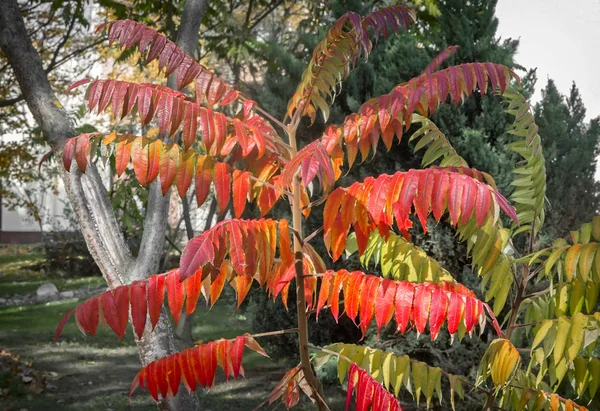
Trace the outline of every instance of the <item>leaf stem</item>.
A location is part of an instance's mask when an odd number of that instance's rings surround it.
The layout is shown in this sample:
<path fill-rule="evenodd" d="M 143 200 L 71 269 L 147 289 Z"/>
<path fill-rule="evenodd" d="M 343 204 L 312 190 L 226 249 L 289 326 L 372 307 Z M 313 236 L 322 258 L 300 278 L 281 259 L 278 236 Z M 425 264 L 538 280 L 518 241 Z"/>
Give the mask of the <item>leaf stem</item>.
<path fill-rule="evenodd" d="M 257 105 L 254 106 L 254 107 L 256 111 L 260 113 L 264 116 L 268 118 L 269 120 L 283 129 L 284 131 L 287 130 L 287 127 L 269 113 Z"/>

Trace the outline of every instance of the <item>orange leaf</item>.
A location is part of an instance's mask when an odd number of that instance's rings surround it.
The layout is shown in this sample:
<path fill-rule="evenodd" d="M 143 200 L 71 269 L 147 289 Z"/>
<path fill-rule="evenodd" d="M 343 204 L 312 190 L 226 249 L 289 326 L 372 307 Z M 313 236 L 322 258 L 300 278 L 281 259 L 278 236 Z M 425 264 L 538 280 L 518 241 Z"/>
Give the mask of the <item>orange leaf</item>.
<path fill-rule="evenodd" d="M 180 281 L 180 277 L 179 270 L 176 269 L 169 272 L 166 277 L 166 281 L 168 298 L 168 302 L 171 313 L 176 324 L 178 323 L 183 307 L 185 295 L 184 283 Z"/>

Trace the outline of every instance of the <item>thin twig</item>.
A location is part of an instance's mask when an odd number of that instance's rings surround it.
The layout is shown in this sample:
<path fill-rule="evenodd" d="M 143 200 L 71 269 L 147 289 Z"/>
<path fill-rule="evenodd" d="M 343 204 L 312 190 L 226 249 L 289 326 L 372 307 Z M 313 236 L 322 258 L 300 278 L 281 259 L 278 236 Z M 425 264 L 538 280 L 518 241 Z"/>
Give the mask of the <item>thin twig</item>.
<path fill-rule="evenodd" d="M 272 122 L 282 128 L 284 131 L 288 128 L 282 123 L 270 114 L 268 112 L 257 105 L 255 105 L 254 108 L 257 112 L 261 113 L 262 115 L 266 117 Z"/>
<path fill-rule="evenodd" d="M 322 231 L 323 231 L 323 225 L 316 230 L 305 238 L 304 241 L 305 243 L 309 243 L 312 239 Z"/>
<path fill-rule="evenodd" d="M 298 328 L 292 328 L 290 329 L 273 331 L 271 332 L 267 332 L 250 335 L 254 338 L 258 338 L 262 337 L 273 336 L 290 333 L 296 333 L 298 332 Z"/>

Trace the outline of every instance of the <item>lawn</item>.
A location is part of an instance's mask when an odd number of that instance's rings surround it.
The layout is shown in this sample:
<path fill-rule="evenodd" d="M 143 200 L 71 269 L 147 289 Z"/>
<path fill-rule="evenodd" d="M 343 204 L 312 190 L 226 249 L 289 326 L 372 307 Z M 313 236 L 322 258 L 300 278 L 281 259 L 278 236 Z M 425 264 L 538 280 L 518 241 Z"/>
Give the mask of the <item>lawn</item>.
<path fill-rule="evenodd" d="M 3 410 L 13 409 L 42 410 L 156 410 L 155 406 L 149 394 L 139 389 L 129 400 L 128 393 L 131 382 L 140 368 L 130 325 L 122 342 L 113 334 L 101 327 L 96 337 L 85 337 L 80 332 L 72 319 L 65 328 L 59 342 L 53 341 L 54 330 L 62 315 L 78 303 L 73 300 L 43 304 L 0 308 L 0 346 L 32 363 L 31 368 L 48 373 L 47 385 L 43 392 L 35 394 L 21 388 L 11 388 L 8 392 L 0 380 L 0 402 Z M 216 386 L 208 392 L 198 392 L 203 410 L 216 410 L 225 407 L 231 411 L 252 409 L 263 401 L 290 365 L 276 362 L 248 352 L 243 360 L 247 378 L 224 383 L 222 373 L 218 373 Z M 60 290 L 103 285 L 101 278 L 80 278 L 74 280 L 50 278 L 41 273 L 31 269 L 43 256 L 36 252 L 9 254 L 5 252 L 0 257 L 0 296 L 34 291 L 41 282 L 53 281 Z M 241 312 L 236 314 L 233 291 L 229 288 L 212 310 L 204 307 L 200 308 L 194 320 L 193 337 L 205 341 L 220 338 L 230 338 L 250 330 L 250 320 Z M 329 399 L 333 409 L 343 409 L 343 392 L 339 388 L 326 390 L 335 396 Z M 305 400 L 297 409 L 313 409 Z M 276 408 L 274 404 L 266 409 Z"/>

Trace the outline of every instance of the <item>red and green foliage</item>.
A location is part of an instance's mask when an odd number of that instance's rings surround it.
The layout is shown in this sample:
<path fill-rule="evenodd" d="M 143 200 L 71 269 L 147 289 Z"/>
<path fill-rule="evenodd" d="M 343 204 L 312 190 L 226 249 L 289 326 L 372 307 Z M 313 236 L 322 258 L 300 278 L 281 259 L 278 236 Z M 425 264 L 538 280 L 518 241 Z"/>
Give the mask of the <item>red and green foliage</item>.
<path fill-rule="evenodd" d="M 327 121 L 330 104 L 353 66 L 370 53 L 376 39 L 409 28 L 415 13 L 401 6 L 389 6 L 362 18 L 353 12 L 342 15 L 319 44 L 289 104 L 285 120 L 277 120 L 153 30 L 130 20 L 112 22 L 101 27 L 122 48 L 136 47 L 148 62 L 158 59 L 159 68 L 177 79 L 178 92 L 165 86 L 112 80 L 78 81 L 74 87 L 88 83 L 87 98 L 90 110 L 107 111 L 118 120 L 137 112 L 141 125 L 157 128 L 156 138 L 109 133 L 84 134 L 67 141 L 63 149 L 64 168 L 86 170 L 99 148 L 116 158 L 116 173 L 120 176 L 130 163 L 141 186 L 159 179 L 164 195 L 174 186 L 182 197 L 194 183 L 198 203 L 202 205 L 213 186 L 221 214 L 231 205 L 236 219 L 222 221 L 188 242 L 177 269 L 113 289 L 86 301 L 62 318 L 56 337 L 73 312 L 80 331 L 93 336 L 102 322 L 122 338 L 131 319 L 135 337 L 156 326 L 165 298 L 175 323 L 183 311 L 191 315 L 202 295 L 207 304 L 214 304 L 227 283 L 235 289 L 239 306 L 255 283 L 287 307 L 289 286 L 296 286 L 298 328 L 279 331 L 298 333 L 301 363 L 286 373 L 265 402 L 281 400 L 288 409 L 297 404 L 303 391 L 319 409 L 326 409 L 322 387 L 311 367 L 332 358 L 338 362 L 339 382 L 348 381 L 347 408 L 354 398 L 358 410 L 401 410 L 397 395 L 406 388 L 418 403 L 423 395 L 429 408 L 433 397 L 442 402 L 442 375 L 448 378 L 451 406 L 464 395 L 465 383 L 484 396 L 486 409 L 586 409 L 555 392 L 569 386 L 578 403 L 593 403 L 600 387 L 600 359 L 594 357 L 600 322 L 600 314 L 596 312 L 600 287 L 600 217 L 573 233 L 571 242 L 560 238 L 549 249 L 534 249 L 544 221 L 545 167 L 540 136 L 528 103 L 511 84 L 520 80 L 507 66 L 486 62 L 439 68 L 457 48 L 446 48 L 419 76 L 366 103 L 339 125 L 329 125 L 321 137 L 298 150 L 296 132 L 305 116 L 313 123 L 319 110 Z M 459 340 L 490 322 L 492 336 L 475 381 L 394 353 L 348 344 L 335 344 L 322 348 L 309 345 L 306 320 L 309 311 L 318 317 L 329 311 L 336 321 L 344 314 L 365 334 L 374 324 L 378 332 L 393 322 L 395 332 L 427 333 L 435 340 L 443 327 Z M 509 200 L 498 191 L 491 176 L 471 168 L 429 117 L 441 104 L 461 104 L 476 92 L 496 94 L 507 102 L 507 113 L 514 117 L 508 148 L 519 155 Z M 147 389 L 155 399 L 176 394 L 182 382 L 189 391 L 212 386 L 219 366 L 227 378 L 245 375 L 241 364 L 244 347 L 266 354 L 248 333 L 235 339 L 209 342 L 150 363 L 139 372 L 131 387 Z M 456 231 L 458 240 L 466 242 L 474 271 L 481 277 L 482 300 L 409 239 L 415 222 L 426 232 L 445 218 Z M 416 152 L 424 149 L 423 168 L 365 178 L 347 187 L 335 187 L 343 169 L 368 159 L 382 141 L 387 151 L 418 123 L 420 127 L 408 137 Z M 322 237 L 333 261 L 356 252 L 366 270 L 373 260 L 385 277 L 357 271 L 330 270 L 310 243 L 322 230 L 305 237 L 302 226 L 312 208 L 324 203 Z M 282 197 L 291 206 L 292 220 L 240 219 L 248 203 L 256 203 L 263 218 Z"/>

